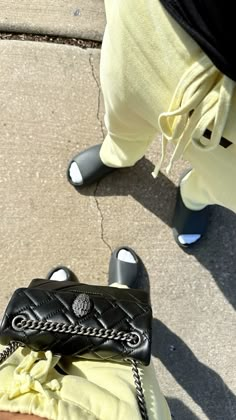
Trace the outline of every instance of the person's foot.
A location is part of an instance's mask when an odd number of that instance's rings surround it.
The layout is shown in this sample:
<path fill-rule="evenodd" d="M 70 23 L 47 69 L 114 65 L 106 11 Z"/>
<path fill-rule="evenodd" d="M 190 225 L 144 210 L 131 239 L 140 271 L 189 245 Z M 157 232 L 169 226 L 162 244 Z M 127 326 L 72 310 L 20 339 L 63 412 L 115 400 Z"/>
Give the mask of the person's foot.
<path fill-rule="evenodd" d="M 101 160 L 100 155 L 101 144 L 91 147 L 80 153 L 73 158 L 70 162 L 67 171 L 67 176 L 68 180 L 72 185 L 76 187 L 80 187 L 88 185 L 101 179 L 105 176 L 112 172 L 118 168 L 110 167 L 106 166 Z"/>
<path fill-rule="evenodd" d="M 186 207 L 182 199 L 181 194 L 180 187 L 178 187 L 176 203 L 172 225 L 174 238 L 176 242 L 180 247 L 185 248 L 192 246 L 200 241 L 203 237 L 206 232 L 208 226 L 209 214 L 209 206 L 204 207 L 203 209 L 198 211 L 189 209 Z"/>
<path fill-rule="evenodd" d="M 133 249 L 127 246 L 122 246 L 117 248 L 112 252 L 109 265 L 109 269 L 108 282 L 110 286 L 113 283 L 118 283 L 134 288 L 138 287 L 138 278 L 140 273 L 141 267 L 141 262 L 138 256 Z"/>
<path fill-rule="evenodd" d="M 47 280 L 62 281 L 72 281 L 77 282 L 79 281 L 77 277 L 68 267 L 64 266 L 58 266 L 49 271 L 46 277 Z"/>

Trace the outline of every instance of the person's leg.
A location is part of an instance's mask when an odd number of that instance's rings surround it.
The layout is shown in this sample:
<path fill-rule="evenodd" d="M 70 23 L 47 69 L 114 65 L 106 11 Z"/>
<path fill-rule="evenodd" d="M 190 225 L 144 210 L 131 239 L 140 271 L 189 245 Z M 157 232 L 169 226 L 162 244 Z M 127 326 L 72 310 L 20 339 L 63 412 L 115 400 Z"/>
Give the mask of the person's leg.
<path fill-rule="evenodd" d="M 236 145 L 232 144 L 226 148 L 220 145 L 215 150 L 205 153 L 190 146 L 186 151 L 185 157 L 192 165 L 193 169 L 184 176 L 180 184 L 180 190 L 179 199 L 176 206 L 173 224 L 175 231 L 175 238 L 180 246 L 187 246 L 197 242 L 201 239 L 205 232 L 207 224 L 208 214 L 208 206 L 215 205 L 220 205 L 236 212 L 236 198 L 234 181 L 236 178 Z"/>
<path fill-rule="evenodd" d="M 156 377 L 155 370 L 152 360 L 148 366 L 139 367 L 141 374 L 146 406 L 149 417 L 150 420 L 171 420 L 171 415 L 166 401 L 162 393 Z M 109 266 L 109 281 L 110 287 L 129 288 L 126 282 L 132 272 L 132 266 L 136 265 L 136 275 L 138 279 L 140 264 L 141 264 L 140 259 L 132 248 L 125 246 L 121 247 L 115 249 L 112 253 Z M 132 282 L 128 281 L 129 287 L 138 287 L 137 283 L 133 275 Z M 111 283 L 113 277 L 116 282 L 115 283 Z M 130 378 L 132 384 L 134 378 Z M 122 370 L 120 374 L 122 378 Z M 121 279 L 123 274 L 123 280 Z"/>
<path fill-rule="evenodd" d="M 134 165 L 144 154 L 156 134 L 160 132 L 158 120 L 159 116 L 169 105 L 179 79 L 187 69 L 201 53 L 199 46 L 194 42 L 168 14 L 160 4 L 154 0 L 129 0 L 122 2 L 105 0 L 107 23 L 101 55 L 101 83 L 105 106 L 105 122 L 108 133 L 102 145 L 100 153 L 103 162 L 109 166 L 122 167 Z M 168 71 L 171 62 L 175 65 Z"/>
<path fill-rule="evenodd" d="M 100 156 L 103 163 L 108 166 L 117 167 L 126 167 L 133 166 L 137 161 L 143 157 L 149 145 L 157 133 L 157 129 L 151 122 L 146 113 L 145 95 L 138 90 L 134 83 L 139 84 L 140 73 L 137 71 L 138 49 L 135 56 L 131 53 L 133 46 L 130 37 L 129 31 L 125 29 L 122 14 L 120 16 L 118 9 L 123 9 L 117 5 L 112 12 L 117 14 L 111 16 L 107 26 L 103 41 L 100 66 L 101 82 L 105 107 L 105 122 L 107 133 L 100 151 Z M 143 62 L 143 72 L 148 79 L 149 70 Z M 114 35 L 115 26 L 118 30 Z M 143 88 L 141 82 L 139 88 Z M 130 64 L 126 62 L 127 57 Z"/>
<path fill-rule="evenodd" d="M 214 204 L 212 200 L 208 191 L 207 190 L 205 182 L 201 175 L 194 168 L 185 175 L 181 181 L 180 186 L 181 196 L 185 206 L 190 210 L 197 211 L 201 210 L 205 207 L 210 204 Z"/>
<path fill-rule="evenodd" d="M 177 190 L 176 203 L 172 225 L 174 238 L 178 245 L 184 248 L 194 245 L 197 242 L 203 237 L 207 229 L 209 214 L 209 207 L 206 195 L 207 195 L 204 183 L 200 176 L 197 175 L 195 169 L 189 171 L 181 176 L 180 184 Z"/>
<path fill-rule="evenodd" d="M 160 131 L 158 123 L 158 116 L 168 107 L 179 79 L 185 71 L 201 53 L 200 49 L 165 11 L 159 3 L 153 0 L 128 0 L 124 3 L 111 0 L 105 2 L 107 19 L 107 24 L 102 44 L 100 73 L 101 77 L 101 83 L 105 106 L 105 123 L 107 131 L 107 135 L 101 147 L 88 149 L 81 159 L 80 153 L 69 163 L 69 181 L 78 186 L 93 182 L 109 172 L 106 167 L 118 168 L 133 166 L 138 160 L 142 158 L 151 142 Z M 170 72 L 170 63 L 175 63 Z"/>
<path fill-rule="evenodd" d="M 190 163 L 194 170 L 181 181 L 181 191 L 183 199 L 186 205 L 193 210 L 198 210 L 207 205 L 217 204 L 225 207 L 234 212 L 236 212 L 236 197 L 235 190 L 236 168 L 236 144 L 232 144 L 226 148 L 220 145 L 215 149 L 211 151 L 203 152 L 191 145 L 187 148 L 184 156 Z M 229 140 L 236 143 L 236 135 L 235 138 L 230 138 Z"/>

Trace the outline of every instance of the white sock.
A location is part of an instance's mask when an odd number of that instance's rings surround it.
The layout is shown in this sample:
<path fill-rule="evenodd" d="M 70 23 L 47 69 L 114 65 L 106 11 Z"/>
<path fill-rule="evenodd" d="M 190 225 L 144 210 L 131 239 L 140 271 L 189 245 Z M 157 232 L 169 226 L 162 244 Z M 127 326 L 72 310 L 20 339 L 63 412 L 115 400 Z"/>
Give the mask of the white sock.
<path fill-rule="evenodd" d="M 187 244 L 191 244 L 195 242 L 199 239 L 200 239 L 201 235 L 199 234 L 182 234 L 184 235 L 179 235 L 178 238 L 179 242 L 183 245 Z"/>
<path fill-rule="evenodd" d="M 69 169 L 69 174 L 72 181 L 73 182 L 77 184 L 82 185 L 83 183 L 83 179 L 79 168 L 76 162 L 72 162 Z"/>
<path fill-rule="evenodd" d="M 124 249 L 121 249 L 118 254 L 118 259 L 122 261 L 132 263 L 136 263 L 136 262 L 132 254 L 128 251 Z"/>
<path fill-rule="evenodd" d="M 50 280 L 60 281 L 64 281 L 67 280 L 67 274 L 64 269 L 60 269 L 56 271 L 55 271 L 50 278 Z"/>

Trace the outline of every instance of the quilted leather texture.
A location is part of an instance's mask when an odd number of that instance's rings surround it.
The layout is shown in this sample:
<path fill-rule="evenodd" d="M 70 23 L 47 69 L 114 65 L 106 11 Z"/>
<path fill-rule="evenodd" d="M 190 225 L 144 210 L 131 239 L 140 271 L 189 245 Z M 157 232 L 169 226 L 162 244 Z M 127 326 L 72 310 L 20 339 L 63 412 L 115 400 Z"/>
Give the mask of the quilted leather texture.
<path fill-rule="evenodd" d="M 37 351 L 43 351 L 50 350 L 55 354 L 67 355 L 83 357 L 90 359 L 98 359 L 114 361 L 119 361 L 129 358 L 135 359 L 145 365 L 149 365 L 151 350 L 151 336 L 152 314 L 148 293 L 142 290 L 130 289 L 121 289 L 103 286 L 93 286 L 66 281 L 60 282 L 36 279 L 31 282 L 29 288 L 20 288 L 15 291 L 6 309 L 0 328 L 0 344 L 7 344 L 12 340 L 19 341 L 25 344 L 30 348 Z M 125 342 L 104 338 L 74 335 L 65 333 L 27 329 L 16 331 L 11 324 L 16 315 L 24 315 L 28 320 L 61 322 L 67 325 L 90 327 L 101 329 L 113 329 L 117 331 L 130 332 L 134 330 L 141 334 L 141 342 L 137 348 L 132 348 Z M 79 295 L 82 299 L 85 294 L 90 305 L 80 312 L 85 316 L 76 315 L 73 304 Z"/>

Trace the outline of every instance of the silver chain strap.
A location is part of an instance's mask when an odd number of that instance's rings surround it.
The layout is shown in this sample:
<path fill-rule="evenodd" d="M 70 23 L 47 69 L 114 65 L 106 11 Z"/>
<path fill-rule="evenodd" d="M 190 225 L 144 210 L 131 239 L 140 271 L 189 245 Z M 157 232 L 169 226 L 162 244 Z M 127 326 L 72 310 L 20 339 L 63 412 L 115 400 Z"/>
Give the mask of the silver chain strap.
<path fill-rule="evenodd" d="M 143 390 L 140 376 L 138 368 L 137 363 L 136 361 L 132 359 L 131 361 L 133 376 L 136 389 L 136 394 L 142 420 L 148 420 L 148 416 L 146 406 Z"/>
<path fill-rule="evenodd" d="M 44 331 L 49 331 L 63 333 L 69 333 L 73 335 L 79 335 L 102 338 L 122 341 L 126 341 L 129 346 L 133 348 L 138 347 L 141 341 L 141 337 L 139 333 L 135 331 L 128 333 L 122 331 L 118 332 L 112 329 L 101 329 L 69 324 L 71 325 L 50 321 L 45 321 L 27 320 L 23 315 L 17 315 L 12 322 L 12 327 L 19 332 L 25 329 L 30 329 Z M 148 416 L 147 412 L 142 384 L 137 363 L 134 359 L 130 359 L 136 390 L 136 396 L 142 420 L 148 420 Z M 25 345 L 15 341 L 11 341 L 9 345 L 4 350 L 0 355 L 0 365 L 15 352 L 17 348 Z"/>
<path fill-rule="evenodd" d="M 14 341 L 11 341 L 9 345 L 5 348 L 3 352 L 0 353 L 0 365 L 12 355 L 17 349 L 18 348 L 22 346 L 22 344 Z"/>
<path fill-rule="evenodd" d="M 141 337 L 138 332 L 134 332 L 128 333 L 122 331 L 118 332 L 112 329 L 101 329 L 76 325 L 60 323 L 52 321 L 48 321 L 26 320 L 24 316 L 18 315 L 13 319 L 12 324 L 13 328 L 17 331 L 21 331 L 25 329 L 31 329 L 35 330 L 55 332 L 64 333 L 68 333 L 74 335 L 79 335 L 95 337 L 116 340 L 122 341 L 126 341 L 130 347 L 138 347 L 141 341 Z"/>

